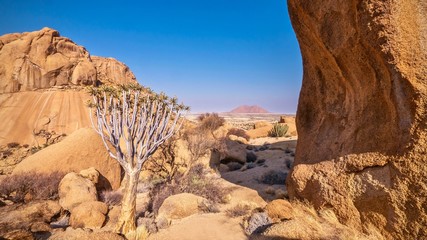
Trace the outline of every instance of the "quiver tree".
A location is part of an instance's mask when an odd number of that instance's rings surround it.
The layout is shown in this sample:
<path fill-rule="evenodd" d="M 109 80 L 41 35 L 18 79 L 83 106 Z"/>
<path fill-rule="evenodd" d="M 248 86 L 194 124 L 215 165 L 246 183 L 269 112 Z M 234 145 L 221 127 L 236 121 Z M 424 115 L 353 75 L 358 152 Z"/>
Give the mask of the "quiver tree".
<path fill-rule="evenodd" d="M 106 148 L 110 156 L 118 161 L 125 173 L 125 178 L 122 184 L 124 192 L 120 217 L 118 223 L 116 231 L 125 234 L 136 229 L 135 219 L 136 217 L 136 199 L 137 187 L 139 175 L 144 164 L 157 149 L 162 144 L 178 130 L 182 123 L 181 117 L 183 112 L 189 109 L 181 104 L 177 104 L 177 98 L 169 98 L 163 94 L 157 94 L 148 89 L 142 87 L 138 85 L 128 85 L 116 87 L 108 86 L 103 86 L 99 88 L 90 88 L 90 93 L 94 101 L 90 104 L 91 108 L 91 116 L 92 124 L 96 131 L 101 137 Z M 92 116 L 97 120 L 94 121 Z"/>

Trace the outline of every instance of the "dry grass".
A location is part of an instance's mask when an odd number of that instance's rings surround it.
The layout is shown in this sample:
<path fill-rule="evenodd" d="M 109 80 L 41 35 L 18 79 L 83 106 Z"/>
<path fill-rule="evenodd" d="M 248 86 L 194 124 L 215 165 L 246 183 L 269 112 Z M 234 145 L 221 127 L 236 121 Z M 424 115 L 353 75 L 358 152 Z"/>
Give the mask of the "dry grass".
<path fill-rule="evenodd" d="M 58 189 L 59 183 L 62 179 L 65 174 L 60 172 L 55 172 L 48 174 L 44 174 L 32 172 L 22 173 L 23 174 L 12 175 L 5 177 L 0 183 L 0 194 L 5 198 L 17 203 L 20 202 L 35 200 L 53 200 L 58 199 Z"/>
<path fill-rule="evenodd" d="M 100 200 L 110 206 L 118 205 L 121 203 L 123 196 L 123 195 L 120 190 L 115 191 L 111 190 L 104 190 L 106 191 L 102 191 L 100 195 Z"/>
<path fill-rule="evenodd" d="M 251 206 L 247 205 L 249 204 L 244 204 L 240 203 L 226 210 L 226 215 L 229 217 L 235 218 L 238 217 L 245 216 L 249 214 L 251 210 Z"/>
<path fill-rule="evenodd" d="M 144 240 L 148 239 L 149 235 L 150 235 L 148 231 L 145 226 L 140 226 L 134 231 L 130 232 L 126 234 L 126 239 L 131 240 Z"/>
<path fill-rule="evenodd" d="M 303 202 L 292 202 L 294 214 L 294 219 L 278 223 L 268 228 L 262 235 L 265 237 L 280 236 L 286 239 L 347 239 L 351 240 L 366 239 L 384 239 L 381 235 L 378 230 L 373 227 L 368 230 L 368 234 L 363 233 L 355 229 L 350 226 L 346 226 L 340 223 L 334 212 L 330 209 L 323 209 L 316 211 L 309 203 Z"/>
<path fill-rule="evenodd" d="M 222 187 L 219 183 L 217 179 L 206 176 L 206 170 L 203 165 L 199 164 L 193 166 L 189 172 L 185 175 L 177 177 L 173 183 L 168 183 L 158 184 L 152 192 L 152 202 L 151 207 L 153 212 L 157 213 L 161 205 L 166 198 L 172 195 L 183 193 L 191 193 L 195 195 L 203 197 L 207 199 L 213 203 L 223 203 L 227 194 L 229 193 L 230 189 Z"/>

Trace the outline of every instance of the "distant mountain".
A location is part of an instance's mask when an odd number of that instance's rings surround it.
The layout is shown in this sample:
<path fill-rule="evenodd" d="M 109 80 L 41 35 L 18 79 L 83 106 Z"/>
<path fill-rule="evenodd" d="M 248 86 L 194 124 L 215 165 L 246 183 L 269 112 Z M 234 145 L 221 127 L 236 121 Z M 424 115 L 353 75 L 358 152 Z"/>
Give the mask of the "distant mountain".
<path fill-rule="evenodd" d="M 256 105 L 252 106 L 243 105 L 236 108 L 229 112 L 232 113 L 269 113 L 268 111 Z"/>

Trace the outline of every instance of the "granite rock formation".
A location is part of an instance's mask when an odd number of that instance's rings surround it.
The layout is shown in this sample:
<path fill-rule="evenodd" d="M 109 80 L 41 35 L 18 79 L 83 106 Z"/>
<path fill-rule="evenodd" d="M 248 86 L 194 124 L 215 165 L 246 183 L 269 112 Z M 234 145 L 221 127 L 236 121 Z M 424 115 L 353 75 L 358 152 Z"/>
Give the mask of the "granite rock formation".
<path fill-rule="evenodd" d="M 294 198 L 309 199 L 317 208 L 332 207 L 342 223 L 366 231 L 371 226 L 378 228 L 386 238 L 415 239 L 427 236 L 427 154 L 427 14 L 427 2 L 418 0 L 396 1 L 365 0 L 327 1 L 288 0 L 289 13 L 299 42 L 303 58 L 304 76 L 297 113 L 298 143 L 294 168 L 288 179 L 289 195 Z"/>

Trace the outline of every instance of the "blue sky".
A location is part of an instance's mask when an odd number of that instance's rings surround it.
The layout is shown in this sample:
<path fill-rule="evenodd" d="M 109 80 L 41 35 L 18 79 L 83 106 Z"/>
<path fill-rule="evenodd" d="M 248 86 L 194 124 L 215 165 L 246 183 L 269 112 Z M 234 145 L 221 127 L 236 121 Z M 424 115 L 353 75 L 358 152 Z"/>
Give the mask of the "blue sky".
<path fill-rule="evenodd" d="M 13 32 L 34 31 L 47 26 L 58 30 L 62 36 L 68 37 L 78 44 L 84 46 L 92 55 L 116 58 L 129 66 L 141 84 L 177 97 L 186 104 L 192 107 L 192 112 L 217 112 L 228 111 L 240 105 L 259 105 L 272 112 L 287 113 L 295 113 L 302 79 L 302 62 L 297 41 L 290 22 L 285 0 L 213 0 L 209 1 L 193 0 L 167 0 L 115 1 L 30 1 L 0 0 L 1 11 L 0 18 L 0 35 Z"/>

